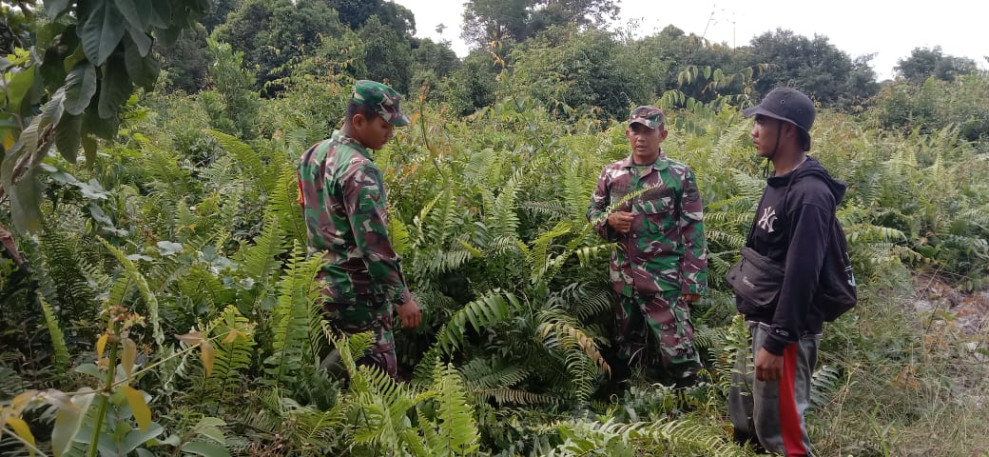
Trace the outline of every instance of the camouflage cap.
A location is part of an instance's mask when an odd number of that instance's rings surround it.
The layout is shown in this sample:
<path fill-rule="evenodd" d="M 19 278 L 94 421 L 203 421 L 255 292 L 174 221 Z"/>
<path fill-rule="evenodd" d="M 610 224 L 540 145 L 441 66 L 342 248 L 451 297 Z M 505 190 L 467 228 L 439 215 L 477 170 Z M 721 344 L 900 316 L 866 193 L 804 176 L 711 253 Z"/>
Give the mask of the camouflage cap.
<path fill-rule="evenodd" d="M 401 113 L 399 106 L 402 97 L 395 90 L 390 87 L 378 82 L 367 80 L 360 80 L 355 83 L 351 99 L 356 102 L 365 103 L 375 107 L 377 112 L 387 121 L 394 126 L 399 127 L 405 126 L 409 124 L 409 120 L 407 116 Z"/>
<path fill-rule="evenodd" d="M 665 124 L 665 116 L 662 110 L 654 106 L 647 105 L 645 106 L 639 106 L 631 111 L 628 121 L 630 125 L 634 123 L 639 123 L 651 129 L 655 129 Z"/>

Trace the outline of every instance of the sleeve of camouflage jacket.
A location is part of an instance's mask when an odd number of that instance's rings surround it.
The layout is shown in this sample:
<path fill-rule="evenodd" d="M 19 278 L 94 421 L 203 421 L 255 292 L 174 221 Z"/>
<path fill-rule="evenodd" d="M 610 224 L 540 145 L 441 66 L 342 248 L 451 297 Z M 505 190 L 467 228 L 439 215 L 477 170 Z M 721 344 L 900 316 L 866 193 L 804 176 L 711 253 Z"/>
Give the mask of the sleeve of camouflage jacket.
<path fill-rule="evenodd" d="M 365 164 L 355 168 L 352 176 L 344 180 L 343 187 L 345 209 L 350 216 L 350 222 L 357 248 L 363 253 L 363 257 L 374 285 L 385 293 L 385 300 L 397 306 L 406 302 L 411 296 L 402 274 L 400 257 L 394 250 L 387 233 L 386 196 L 380 171 L 373 164 Z"/>
<path fill-rule="evenodd" d="M 608 225 L 607 220 L 608 213 L 607 208 L 610 204 L 608 185 L 609 178 L 607 166 L 602 172 L 592 196 L 590 204 L 587 213 L 587 220 L 592 223 L 595 231 L 606 240 L 613 241 L 618 241 L 618 232 L 613 229 Z"/>
<path fill-rule="evenodd" d="M 689 168 L 683 178 L 683 191 L 681 201 L 680 217 L 678 222 L 681 240 L 684 247 L 684 254 L 680 264 L 680 270 L 682 281 L 681 292 L 685 294 L 704 294 L 707 284 L 707 263 L 703 216 L 703 204 L 696 181 L 696 177 Z"/>

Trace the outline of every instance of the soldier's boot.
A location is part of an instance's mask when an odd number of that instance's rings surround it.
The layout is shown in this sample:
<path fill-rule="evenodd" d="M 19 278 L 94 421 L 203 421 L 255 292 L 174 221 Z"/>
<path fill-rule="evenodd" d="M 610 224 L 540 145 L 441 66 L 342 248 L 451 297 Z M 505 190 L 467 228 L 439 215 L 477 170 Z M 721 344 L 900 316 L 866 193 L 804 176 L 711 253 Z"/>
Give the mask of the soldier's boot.
<path fill-rule="evenodd" d="M 330 351 L 330 352 L 322 361 L 320 364 L 320 368 L 326 371 L 333 379 L 341 379 L 347 376 L 346 369 L 343 364 L 339 351 L 335 348 Z"/>
<path fill-rule="evenodd" d="M 699 379 L 698 373 L 700 369 L 700 364 L 694 361 L 688 361 L 688 362 L 673 364 L 670 368 L 670 374 L 672 375 L 674 387 L 679 388 L 685 388 L 695 386 Z"/>

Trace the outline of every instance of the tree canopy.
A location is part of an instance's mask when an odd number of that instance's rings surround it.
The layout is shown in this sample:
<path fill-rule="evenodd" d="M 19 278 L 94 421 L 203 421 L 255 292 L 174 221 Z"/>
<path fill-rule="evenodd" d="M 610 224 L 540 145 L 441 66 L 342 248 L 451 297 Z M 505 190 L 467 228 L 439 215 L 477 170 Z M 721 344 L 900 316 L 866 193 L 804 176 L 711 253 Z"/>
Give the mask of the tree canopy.
<path fill-rule="evenodd" d="M 913 49 L 910 56 L 898 60 L 896 70 L 899 75 L 911 81 L 921 82 L 931 77 L 945 81 L 951 81 L 958 77 L 976 72 L 978 68 L 973 59 L 944 55 L 940 45 L 933 48 L 926 48 L 922 47 Z"/>

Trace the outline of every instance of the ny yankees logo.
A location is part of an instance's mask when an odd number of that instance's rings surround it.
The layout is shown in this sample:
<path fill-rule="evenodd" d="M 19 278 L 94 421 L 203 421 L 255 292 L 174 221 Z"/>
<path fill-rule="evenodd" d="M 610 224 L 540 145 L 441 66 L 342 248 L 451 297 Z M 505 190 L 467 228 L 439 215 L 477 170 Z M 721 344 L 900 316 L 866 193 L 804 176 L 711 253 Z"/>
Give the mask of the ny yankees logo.
<path fill-rule="evenodd" d="M 765 207 L 762 215 L 758 222 L 759 227 L 768 233 L 774 233 L 774 225 L 777 218 L 775 211 L 772 207 Z"/>

